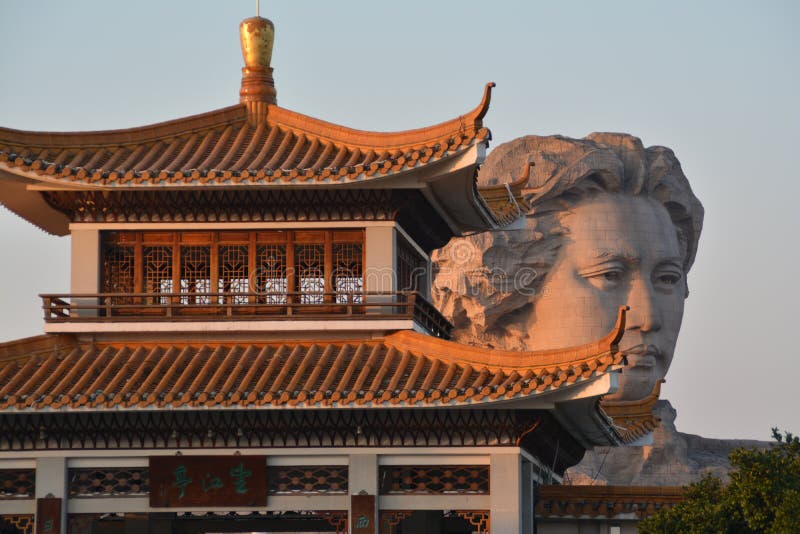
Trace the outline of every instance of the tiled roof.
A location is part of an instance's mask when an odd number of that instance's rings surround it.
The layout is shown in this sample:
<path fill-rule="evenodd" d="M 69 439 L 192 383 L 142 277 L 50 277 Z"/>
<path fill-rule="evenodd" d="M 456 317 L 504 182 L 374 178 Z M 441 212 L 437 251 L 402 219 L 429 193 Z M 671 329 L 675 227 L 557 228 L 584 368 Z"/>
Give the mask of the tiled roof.
<path fill-rule="evenodd" d="M 393 133 L 359 131 L 325 122 L 270 104 L 261 119 L 254 122 L 242 104 L 195 116 L 145 127 L 111 131 L 63 133 L 31 132 L 0 128 L 0 169 L 55 185 L 116 188 L 198 186 L 239 186 L 300 187 L 318 184 L 338 185 L 359 183 L 398 174 L 445 159 L 465 151 L 477 143 L 488 142 L 490 134 L 481 122 L 489 106 L 492 84 L 487 84 L 482 101 L 474 110 L 453 120 L 426 128 Z"/>
<path fill-rule="evenodd" d="M 509 183 L 505 183 L 496 185 L 479 186 L 478 190 L 485 202 L 487 206 L 491 209 L 498 221 L 509 222 L 517 218 L 527 211 L 526 205 L 523 195 L 523 189 L 527 184 L 528 178 L 527 173 L 523 173 L 521 177 Z"/>
<path fill-rule="evenodd" d="M 540 395 L 596 377 L 621 365 L 624 358 L 617 348 L 624 329 L 624 309 L 616 327 L 605 338 L 589 345 L 558 351 L 516 352 L 479 349 L 404 330 L 379 339 L 344 341 L 292 341 L 244 344 L 99 343 L 85 346 L 67 337 L 40 337 L 0 350 L 0 411 L 186 408 L 313 408 L 392 407 L 475 405 Z"/>
<path fill-rule="evenodd" d="M 539 494 L 535 509 L 536 517 L 540 519 L 590 518 L 605 519 L 629 519 L 633 516 L 638 519 L 643 519 L 666 507 L 672 507 L 684 498 L 685 488 L 668 486 L 614 486 L 562 485 L 545 485 L 538 488 Z"/>
<path fill-rule="evenodd" d="M 619 434 L 623 441 L 627 443 L 635 441 L 653 431 L 660 422 L 660 418 L 653 414 L 653 409 L 659 398 L 662 380 L 657 383 L 650 395 L 641 400 L 629 401 L 618 401 L 602 400 L 601 405 L 604 412 L 612 418 Z"/>

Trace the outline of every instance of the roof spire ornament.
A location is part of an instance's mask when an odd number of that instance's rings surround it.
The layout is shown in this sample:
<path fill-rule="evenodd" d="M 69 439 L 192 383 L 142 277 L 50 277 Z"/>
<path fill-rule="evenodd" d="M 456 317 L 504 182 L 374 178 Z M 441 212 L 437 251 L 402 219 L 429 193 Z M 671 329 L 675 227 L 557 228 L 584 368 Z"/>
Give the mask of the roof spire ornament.
<path fill-rule="evenodd" d="M 243 57 L 245 65 L 242 69 L 242 81 L 240 91 L 240 102 L 247 106 L 249 120 L 253 123 L 261 122 L 266 116 L 268 105 L 273 105 L 277 103 L 274 82 L 272 74 L 273 70 L 270 65 L 274 40 L 274 26 L 271 21 L 257 15 L 242 21 L 240 25 L 240 38 Z M 258 13 L 258 0 L 256 5 Z"/>

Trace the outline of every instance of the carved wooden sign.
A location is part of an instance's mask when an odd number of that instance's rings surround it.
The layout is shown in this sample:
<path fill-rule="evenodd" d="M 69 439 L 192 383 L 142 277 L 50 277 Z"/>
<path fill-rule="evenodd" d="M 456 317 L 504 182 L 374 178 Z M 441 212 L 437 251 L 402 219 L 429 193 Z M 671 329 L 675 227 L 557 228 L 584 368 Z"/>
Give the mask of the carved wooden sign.
<path fill-rule="evenodd" d="M 354 495 L 351 497 L 352 527 L 351 533 L 356 534 L 372 534 L 377 531 L 375 523 L 375 495 Z"/>
<path fill-rule="evenodd" d="M 150 482 L 150 507 L 221 506 L 265 506 L 267 501 L 266 456 L 238 456 L 149 456 Z"/>
<path fill-rule="evenodd" d="M 61 498 L 51 498 L 38 498 L 36 504 L 36 534 L 59 534 L 61 530 Z"/>

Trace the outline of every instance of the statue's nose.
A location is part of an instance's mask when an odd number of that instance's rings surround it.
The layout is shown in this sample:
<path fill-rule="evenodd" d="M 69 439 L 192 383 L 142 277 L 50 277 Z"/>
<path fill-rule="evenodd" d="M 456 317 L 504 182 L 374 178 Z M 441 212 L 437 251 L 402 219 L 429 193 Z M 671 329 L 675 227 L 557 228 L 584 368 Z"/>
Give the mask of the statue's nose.
<path fill-rule="evenodd" d="M 632 282 L 629 297 L 629 301 L 630 311 L 628 315 L 628 328 L 641 330 L 643 332 L 660 330 L 662 325 L 661 311 L 659 306 L 658 295 L 651 282 L 642 277 L 636 277 Z"/>

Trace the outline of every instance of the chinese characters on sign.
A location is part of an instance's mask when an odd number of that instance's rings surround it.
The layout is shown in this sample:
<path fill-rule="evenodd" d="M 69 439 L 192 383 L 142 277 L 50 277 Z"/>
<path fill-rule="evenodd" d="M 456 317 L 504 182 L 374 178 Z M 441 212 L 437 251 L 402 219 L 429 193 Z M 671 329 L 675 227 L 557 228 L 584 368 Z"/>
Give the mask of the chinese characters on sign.
<path fill-rule="evenodd" d="M 236 456 L 155 456 L 149 458 L 151 478 L 150 506 L 155 507 L 200 506 L 266 506 L 266 456 Z"/>
<path fill-rule="evenodd" d="M 192 479 L 186 476 L 186 468 L 184 464 L 179 464 L 175 469 L 175 480 L 174 485 L 179 488 L 179 493 L 178 498 L 182 500 L 185 496 L 185 491 L 186 487 L 192 482 Z"/>
<path fill-rule="evenodd" d="M 37 498 L 36 508 L 36 534 L 59 534 L 61 523 L 61 498 L 48 498 Z"/>
<path fill-rule="evenodd" d="M 359 494 L 351 496 L 351 508 L 353 520 L 353 528 L 352 532 L 355 534 L 371 534 L 376 531 L 373 524 L 376 512 L 375 507 L 375 496 Z"/>

